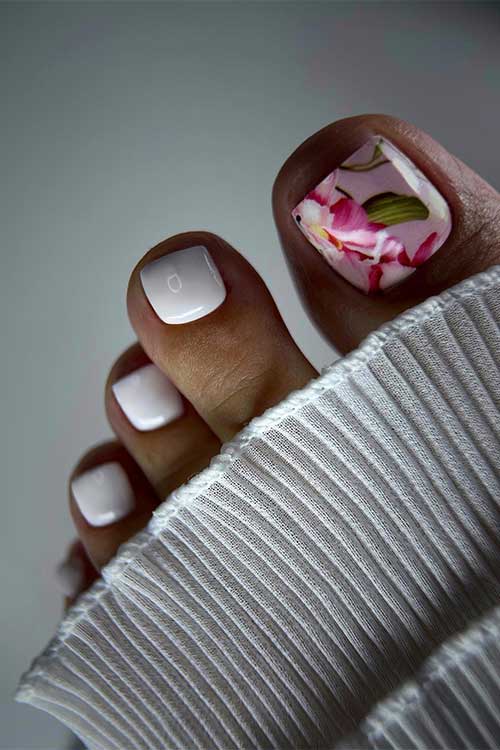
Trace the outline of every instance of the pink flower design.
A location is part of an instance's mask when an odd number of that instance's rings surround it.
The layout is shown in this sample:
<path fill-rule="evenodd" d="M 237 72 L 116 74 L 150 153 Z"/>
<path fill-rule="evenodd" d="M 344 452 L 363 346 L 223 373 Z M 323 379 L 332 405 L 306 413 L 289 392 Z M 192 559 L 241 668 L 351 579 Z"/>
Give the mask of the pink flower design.
<path fill-rule="evenodd" d="M 329 265 L 354 286 L 366 292 L 384 291 L 395 286 L 408 277 L 438 250 L 449 235 L 451 227 L 451 215 L 445 200 L 436 189 L 403 152 L 380 135 L 374 135 L 337 168 L 325 176 L 291 211 L 302 233 L 321 254 Z"/>
<path fill-rule="evenodd" d="M 362 206 L 352 199 L 344 198 L 330 206 L 328 221 L 323 228 L 328 234 L 330 239 L 339 250 L 345 245 L 349 248 L 352 246 L 370 249 L 374 248 L 377 244 L 378 233 L 380 229 L 384 229 L 386 225 L 370 222 Z"/>
<path fill-rule="evenodd" d="M 415 268 L 422 264 L 433 254 L 438 236 L 437 232 L 432 232 L 420 245 L 412 259 L 409 258 L 405 249 L 398 254 L 397 259 L 400 265 Z"/>
<path fill-rule="evenodd" d="M 329 245 L 361 260 L 375 259 L 377 254 L 381 263 L 396 260 L 399 254 L 405 251 L 403 243 L 395 237 L 380 234 L 386 229 L 384 224 L 370 221 L 364 208 L 353 199 L 344 197 L 332 202 L 333 194 L 339 195 L 335 188 L 334 180 L 329 180 L 330 185 L 321 185 L 308 194 L 295 213 L 295 218 L 300 217 L 300 221 L 305 231 L 312 234 L 317 241 L 327 240 L 321 243 L 322 249 L 327 251 Z"/>
<path fill-rule="evenodd" d="M 374 292 L 380 290 L 380 281 L 383 274 L 383 270 L 380 264 L 375 264 L 370 267 L 368 277 L 369 286 L 368 287 L 368 292 Z"/>
<path fill-rule="evenodd" d="M 337 185 L 339 170 L 335 170 L 309 192 L 292 213 L 305 235 L 322 254 L 330 265 L 340 271 L 348 280 L 369 292 L 376 292 L 398 277 L 402 278 L 433 255 L 438 244 L 438 233 L 434 231 L 421 243 L 411 259 L 402 240 L 390 233 L 386 223 L 372 221 L 364 207 Z M 397 273 L 398 268 L 405 271 L 403 275 Z"/>
<path fill-rule="evenodd" d="M 385 226 L 370 222 L 364 208 L 351 198 L 343 197 L 342 192 L 336 189 L 338 170 L 335 170 L 314 189 L 307 194 L 300 205 L 300 220 L 323 239 L 327 239 L 339 250 L 345 246 L 352 247 L 374 248 L 377 243 L 377 231 Z M 297 210 L 295 216 L 299 215 Z"/>
<path fill-rule="evenodd" d="M 312 200 L 323 206 L 329 206 L 334 202 L 336 191 L 336 186 L 338 175 L 338 170 L 334 170 L 315 188 L 305 196 L 305 200 Z"/>

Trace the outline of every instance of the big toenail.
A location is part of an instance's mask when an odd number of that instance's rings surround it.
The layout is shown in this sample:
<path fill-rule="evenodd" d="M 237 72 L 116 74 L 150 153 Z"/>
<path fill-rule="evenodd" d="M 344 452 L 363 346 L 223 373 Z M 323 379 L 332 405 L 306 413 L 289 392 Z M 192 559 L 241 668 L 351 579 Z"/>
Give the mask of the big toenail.
<path fill-rule="evenodd" d="M 78 476 L 71 483 L 72 492 L 81 513 L 90 525 L 100 527 L 113 523 L 128 515 L 135 505 L 133 492 L 126 473 L 121 465 L 116 462 L 109 462 L 89 470 Z"/>
<path fill-rule="evenodd" d="M 149 364 L 133 372 L 114 383 L 112 389 L 116 399 L 128 419 L 137 430 L 148 431 L 157 429 L 173 421 L 182 415 L 184 409 L 181 395 L 167 376 L 163 374 L 161 370 L 153 364 Z"/>
<path fill-rule="evenodd" d="M 225 285 L 217 268 L 207 249 L 203 246 L 196 246 L 176 251 L 151 262 L 142 268 L 140 275 L 144 291 L 150 303 L 158 316 L 164 323 L 179 324 L 190 322 L 207 315 L 218 307 L 224 301 L 226 294 Z"/>
<path fill-rule="evenodd" d="M 378 135 L 372 137 L 360 148 L 305 196 L 292 212 L 297 225 L 310 242 L 336 271 L 354 285 L 367 293 L 388 289 L 409 276 L 441 247 L 451 231 L 451 215 L 446 201 L 429 180 L 401 151 L 383 137 Z"/>

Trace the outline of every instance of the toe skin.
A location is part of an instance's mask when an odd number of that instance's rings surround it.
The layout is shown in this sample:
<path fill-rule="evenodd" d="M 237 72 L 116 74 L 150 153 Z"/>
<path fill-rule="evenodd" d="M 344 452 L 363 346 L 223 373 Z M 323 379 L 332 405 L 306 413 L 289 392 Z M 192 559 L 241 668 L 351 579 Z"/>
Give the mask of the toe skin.
<path fill-rule="evenodd" d="M 140 372 L 142 368 L 151 366 L 151 361 L 146 354 L 140 344 L 136 343 L 121 355 L 110 370 L 105 389 L 105 404 L 108 420 L 114 432 L 140 467 L 159 497 L 163 498 L 186 481 L 189 477 L 205 468 L 211 459 L 220 449 L 220 441 L 188 401 L 182 397 L 182 413 L 174 414 L 170 411 L 171 404 L 169 400 L 171 393 L 167 393 L 166 409 L 174 419 L 156 429 L 139 430 L 126 413 L 123 407 L 131 406 L 130 400 L 118 402 L 116 384 L 125 381 L 131 374 Z M 128 392 L 133 401 L 141 396 L 137 389 Z M 140 385 L 147 389 L 151 389 L 151 383 L 147 381 Z M 164 406 L 161 402 L 154 413 L 159 414 Z M 149 415 L 153 413 L 148 402 Z"/>

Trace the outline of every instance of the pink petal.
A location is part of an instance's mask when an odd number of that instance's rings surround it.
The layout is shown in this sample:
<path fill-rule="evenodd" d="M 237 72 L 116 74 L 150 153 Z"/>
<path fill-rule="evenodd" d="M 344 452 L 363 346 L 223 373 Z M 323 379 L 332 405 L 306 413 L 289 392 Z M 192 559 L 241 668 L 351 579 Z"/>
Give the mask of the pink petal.
<path fill-rule="evenodd" d="M 323 225 L 322 228 L 327 234 L 330 242 L 338 249 L 345 252 L 351 250 L 364 258 L 368 257 L 372 258 L 372 255 L 355 250 L 359 247 L 369 249 L 375 247 L 377 240 L 376 236 L 369 232 L 361 230 L 351 232 L 347 232 L 334 230 L 327 226 Z"/>
<path fill-rule="evenodd" d="M 345 243 L 349 245 L 353 245 L 355 247 L 374 248 L 377 243 L 377 234 L 369 230 L 360 230 L 346 231 L 339 230 L 335 232 L 336 236 Z"/>
<path fill-rule="evenodd" d="M 336 229 L 342 228 L 348 230 L 361 229 L 366 229 L 369 225 L 369 221 L 366 213 L 362 206 L 352 199 L 342 198 L 330 207 L 330 212 L 334 214 L 333 225 Z"/>
<path fill-rule="evenodd" d="M 436 241 L 438 236 L 436 232 L 432 232 L 426 239 L 419 247 L 413 258 L 412 263 L 414 267 L 418 266 L 425 262 L 432 254 L 435 246 Z"/>
<path fill-rule="evenodd" d="M 398 254 L 397 259 L 400 265 L 412 267 L 412 263 L 407 254 L 406 249 L 404 249 Z"/>
<path fill-rule="evenodd" d="M 353 199 L 343 198 L 330 206 L 330 212 L 334 215 L 333 220 L 333 226 L 336 228 L 341 228 L 346 230 L 365 229 L 375 232 L 385 228 L 386 224 L 369 221 L 368 216 L 364 208 Z"/>
<path fill-rule="evenodd" d="M 356 246 L 370 248 L 375 246 L 377 242 L 377 233 L 384 226 L 369 221 L 366 212 L 362 206 L 352 199 L 343 198 L 330 207 L 330 212 L 333 218 L 331 224 L 333 234 L 343 242 Z"/>
<path fill-rule="evenodd" d="M 345 246 L 341 248 L 341 251 L 345 253 L 349 258 L 358 260 L 359 261 L 364 261 L 368 259 L 372 259 L 371 256 L 356 250 L 351 249 Z"/>
<path fill-rule="evenodd" d="M 436 240 L 438 235 L 433 231 L 419 247 L 414 255 L 413 260 L 409 258 L 405 249 L 398 255 L 398 261 L 401 265 L 415 268 L 422 264 L 431 256 L 434 249 Z"/>
<path fill-rule="evenodd" d="M 329 205 L 332 201 L 333 194 L 335 189 L 338 171 L 335 170 L 327 176 L 322 182 L 306 195 L 306 199 L 314 200 L 322 206 Z"/>
<path fill-rule="evenodd" d="M 393 236 L 389 236 L 385 241 L 382 248 L 379 261 L 382 263 L 387 263 L 395 260 L 399 260 L 399 256 L 403 254 L 406 255 L 406 251 L 402 242 L 397 238 Z"/>
<path fill-rule="evenodd" d="M 368 278 L 369 284 L 368 292 L 374 292 L 380 290 L 380 282 L 383 272 L 381 266 L 377 264 L 370 267 Z"/>

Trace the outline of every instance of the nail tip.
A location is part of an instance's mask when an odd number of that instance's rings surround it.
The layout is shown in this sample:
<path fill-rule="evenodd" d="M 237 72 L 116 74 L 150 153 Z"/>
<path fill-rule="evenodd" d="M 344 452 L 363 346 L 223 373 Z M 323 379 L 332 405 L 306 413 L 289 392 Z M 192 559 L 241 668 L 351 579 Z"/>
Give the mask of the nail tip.
<path fill-rule="evenodd" d="M 114 524 L 128 516 L 133 507 L 133 505 L 122 508 L 124 509 L 120 511 L 114 511 L 92 516 L 92 520 L 87 519 L 88 521 L 93 527 L 100 528 Z"/>
<path fill-rule="evenodd" d="M 75 477 L 71 483 L 71 491 L 76 504 L 82 516 L 89 525 L 94 526 L 108 525 L 129 514 L 135 504 L 133 490 L 126 472 L 121 463 L 112 461 L 98 465 Z M 112 513 L 117 517 L 105 523 L 101 522 L 104 514 L 109 518 Z"/>
<path fill-rule="evenodd" d="M 167 416 L 160 418 L 156 420 L 135 420 L 135 423 L 132 423 L 134 428 L 138 431 L 142 433 L 152 432 L 162 428 L 176 421 L 183 413 L 172 416 Z"/>
<path fill-rule="evenodd" d="M 84 579 L 84 575 L 83 564 L 77 560 L 65 560 L 56 565 L 54 573 L 57 586 L 65 596 L 74 597 L 81 589 Z"/>

